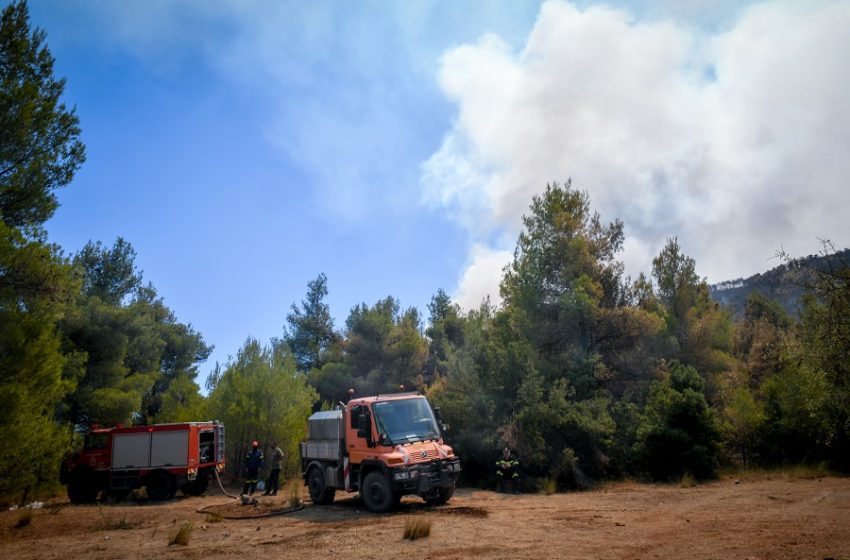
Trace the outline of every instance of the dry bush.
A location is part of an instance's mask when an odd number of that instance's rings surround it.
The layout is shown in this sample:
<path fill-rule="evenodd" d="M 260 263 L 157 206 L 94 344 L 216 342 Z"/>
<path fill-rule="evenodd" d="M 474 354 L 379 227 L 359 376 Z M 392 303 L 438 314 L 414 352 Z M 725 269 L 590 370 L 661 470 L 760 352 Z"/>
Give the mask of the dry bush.
<path fill-rule="evenodd" d="M 131 519 L 125 515 L 115 518 L 110 514 L 114 512 L 106 512 L 102 504 L 98 504 L 99 522 L 95 525 L 93 530 L 98 531 L 121 530 L 130 530 L 135 529 L 141 525 L 143 521 Z"/>
<path fill-rule="evenodd" d="M 682 475 L 680 482 L 680 486 L 683 488 L 691 488 L 696 486 L 696 482 L 693 476 L 689 472 Z"/>
<path fill-rule="evenodd" d="M 556 493 L 557 489 L 557 484 L 555 479 L 547 478 L 542 481 L 542 490 L 545 495 L 552 495 Z"/>
<path fill-rule="evenodd" d="M 302 501 L 302 485 L 301 480 L 291 480 L 287 487 L 287 503 L 290 508 L 295 508 L 301 505 Z"/>
<path fill-rule="evenodd" d="M 731 470 L 724 472 L 724 476 L 734 478 L 740 481 L 753 482 L 768 480 L 775 480 L 780 479 L 785 481 L 808 480 L 812 480 L 837 475 L 830 471 L 826 463 L 820 463 L 811 465 L 804 464 L 794 465 L 788 465 L 776 468 L 750 468 L 738 470 Z"/>
<path fill-rule="evenodd" d="M 32 509 L 27 508 L 23 508 L 18 510 L 17 522 L 14 527 L 19 529 L 30 525 L 34 517 L 34 513 Z"/>
<path fill-rule="evenodd" d="M 106 530 L 131 530 L 136 528 L 140 526 L 142 522 L 138 520 L 133 520 L 129 519 L 125 516 L 122 517 L 104 524 L 103 529 Z"/>
<path fill-rule="evenodd" d="M 403 538 L 413 540 L 426 537 L 430 535 L 431 526 L 432 524 L 430 520 L 422 517 L 410 517 L 405 522 Z"/>
<path fill-rule="evenodd" d="M 781 469 L 783 479 L 787 481 L 804 480 L 814 480 L 832 475 L 825 463 L 820 463 L 815 465 L 798 465 Z"/>
<path fill-rule="evenodd" d="M 205 519 L 206 523 L 207 522 L 215 523 L 223 521 L 223 517 L 217 514 L 213 513 L 207 513 Z"/>
<path fill-rule="evenodd" d="M 194 523 L 186 521 L 178 528 L 176 528 L 170 532 L 168 539 L 168 544 L 169 546 L 177 544 L 185 546 L 189 544 L 194 527 Z"/>

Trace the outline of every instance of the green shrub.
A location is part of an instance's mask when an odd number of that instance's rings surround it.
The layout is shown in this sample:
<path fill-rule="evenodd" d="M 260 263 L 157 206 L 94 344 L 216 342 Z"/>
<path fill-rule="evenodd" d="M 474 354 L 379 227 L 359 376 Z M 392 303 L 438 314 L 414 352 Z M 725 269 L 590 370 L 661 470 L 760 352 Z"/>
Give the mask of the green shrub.
<path fill-rule="evenodd" d="M 697 480 L 715 477 L 718 465 L 720 433 L 713 411 L 709 407 L 703 393 L 704 381 L 697 371 L 674 360 L 669 365 L 665 380 L 652 384 L 642 420 L 638 430 L 638 442 L 636 449 L 644 469 L 655 480 L 677 481 L 688 473 Z"/>

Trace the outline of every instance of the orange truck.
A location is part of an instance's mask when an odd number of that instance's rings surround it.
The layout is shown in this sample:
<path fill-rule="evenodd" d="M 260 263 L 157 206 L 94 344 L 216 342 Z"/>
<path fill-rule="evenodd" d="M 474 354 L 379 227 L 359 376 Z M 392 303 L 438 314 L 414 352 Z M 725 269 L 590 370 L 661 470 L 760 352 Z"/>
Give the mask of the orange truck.
<path fill-rule="evenodd" d="M 224 425 L 215 421 L 150 425 L 146 426 L 103 428 L 94 426 L 86 436 L 83 449 L 69 456 L 63 461 L 60 473 L 60 482 L 67 485 L 68 497 L 72 503 L 92 503 L 103 492 L 117 500 L 124 499 L 130 491 L 144 486 L 150 499 L 158 501 L 173 498 L 179 488 L 186 495 L 196 496 L 204 493 L 214 472 L 221 472 L 225 467 L 224 444 Z"/>
<path fill-rule="evenodd" d="M 450 446 L 443 444 L 442 432 L 448 428 L 440 423 L 439 410 L 433 410 L 425 397 L 418 393 L 399 393 L 357 398 L 334 410 L 314 413 L 308 420 L 308 439 L 301 443 L 301 464 L 304 479 L 314 504 L 328 504 L 333 501 L 336 490 L 358 492 L 366 506 L 372 512 L 386 512 L 395 508 L 403 495 L 418 494 L 430 505 L 444 504 L 452 497 L 461 469 L 460 461 Z"/>

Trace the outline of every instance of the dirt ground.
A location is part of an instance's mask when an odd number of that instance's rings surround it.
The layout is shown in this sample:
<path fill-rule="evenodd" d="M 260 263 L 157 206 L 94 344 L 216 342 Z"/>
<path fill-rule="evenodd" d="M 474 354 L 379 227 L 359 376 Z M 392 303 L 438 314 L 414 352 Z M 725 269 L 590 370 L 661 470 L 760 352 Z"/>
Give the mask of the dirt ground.
<path fill-rule="evenodd" d="M 86 560 L 129 558 L 164 559 L 296 558 L 300 560 L 339 558 L 403 558 L 466 559 L 470 558 L 753 559 L 850 559 L 850 477 L 790 481 L 779 476 L 755 481 L 728 479 L 689 488 L 618 483 L 596 491 L 550 495 L 503 495 L 487 491 L 459 490 L 448 505 L 428 510 L 418 498 L 406 497 L 399 512 L 385 515 L 369 514 L 355 497 L 338 493 L 336 502 L 329 506 L 311 506 L 290 514 L 264 518 L 215 521 L 196 510 L 206 507 L 221 512 L 246 511 L 221 494 L 177 499 L 167 503 L 88 506 L 71 506 L 65 501 L 52 502 L 35 512 L 28 526 L 16 528 L 21 515 L 16 511 L 0 512 L 0 558 Z M 411 518 L 431 521 L 431 536 L 413 541 L 403 539 L 404 525 Z M 195 523 L 188 545 L 168 545 L 169 535 L 186 521 Z M 259 498 L 258 514 L 283 507 L 284 498 Z"/>

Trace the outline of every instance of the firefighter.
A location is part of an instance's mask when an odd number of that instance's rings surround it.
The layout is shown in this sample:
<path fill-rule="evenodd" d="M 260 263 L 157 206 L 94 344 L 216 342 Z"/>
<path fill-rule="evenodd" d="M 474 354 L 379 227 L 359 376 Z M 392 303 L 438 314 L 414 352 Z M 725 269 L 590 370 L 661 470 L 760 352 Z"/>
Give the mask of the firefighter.
<path fill-rule="evenodd" d="M 282 467 L 282 463 L 285 455 L 278 445 L 276 441 L 272 441 L 271 444 L 272 449 L 271 462 L 271 468 L 265 490 L 263 496 L 276 496 L 279 488 L 279 477 Z"/>
<path fill-rule="evenodd" d="M 245 484 L 243 490 L 243 494 L 251 496 L 256 489 L 258 481 L 258 473 L 264 462 L 263 452 L 259 447 L 259 441 L 252 441 L 252 450 L 246 455 L 245 466 Z"/>
<path fill-rule="evenodd" d="M 497 489 L 501 492 L 507 492 L 509 487 L 513 493 L 519 493 L 519 461 L 509 448 L 505 447 L 500 458 L 496 462 L 496 472 L 498 479 L 498 485 Z"/>

